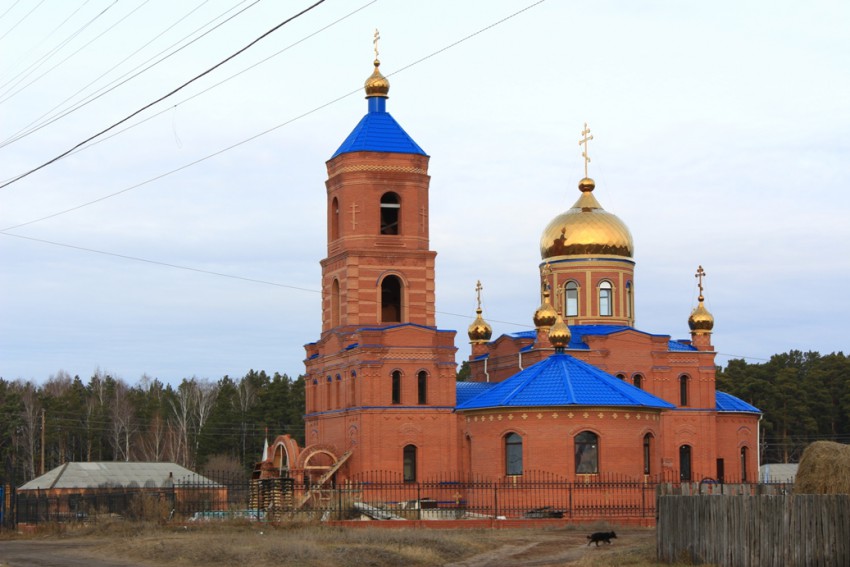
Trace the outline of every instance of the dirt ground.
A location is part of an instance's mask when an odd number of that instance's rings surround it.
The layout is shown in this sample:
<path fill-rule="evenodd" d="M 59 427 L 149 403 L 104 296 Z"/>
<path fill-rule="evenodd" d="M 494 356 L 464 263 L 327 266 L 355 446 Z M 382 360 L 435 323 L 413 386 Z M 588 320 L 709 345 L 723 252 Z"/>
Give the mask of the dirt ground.
<path fill-rule="evenodd" d="M 659 565 L 654 562 L 655 530 L 642 528 L 615 528 L 618 536 L 610 545 L 588 546 L 586 536 L 589 531 L 570 527 L 562 528 L 493 530 L 333 529 L 320 526 L 285 529 L 259 525 L 137 528 L 126 526 L 110 529 L 67 531 L 26 535 L 4 534 L 0 539 L 0 567 L 209 567 L 238 565 L 254 567 L 276 566 L 368 567 L 415 566 L 477 567 L 549 567 L 570 565 L 589 567 Z"/>

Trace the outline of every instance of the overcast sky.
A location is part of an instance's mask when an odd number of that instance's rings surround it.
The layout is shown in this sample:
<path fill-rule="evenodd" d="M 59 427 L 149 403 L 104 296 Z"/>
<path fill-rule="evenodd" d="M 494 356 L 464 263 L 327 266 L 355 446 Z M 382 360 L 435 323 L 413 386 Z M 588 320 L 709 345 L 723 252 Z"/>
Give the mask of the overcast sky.
<path fill-rule="evenodd" d="M 539 239 L 544 226 L 576 201 L 583 165 L 578 140 L 585 121 L 592 130 L 590 173 L 601 205 L 629 225 L 635 243 L 637 328 L 687 339 L 687 319 L 698 295 L 694 273 L 700 263 L 706 270 L 706 305 L 716 318 L 713 340 L 721 365 L 733 357 L 759 362 L 787 350 L 848 351 L 850 206 L 850 2 L 643 2 L 327 0 L 202 78 L 71 155 L 0 190 L 0 378 L 44 381 L 61 369 L 87 380 L 97 368 L 134 384 L 143 373 L 174 384 L 185 377 L 243 376 L 250 368 L 297 375 L 303 372 L 304 344 L 320 338 L 320 261 L 326 254 L 326 162 L 367 110 L 361 86 L 372 69 L 374 28 L 379 28 L 381 69 L 391 82 L 388 110 L 431 157 L 431 249 L 436 250 L 438 327 L 457 330 L 458 363 L 470 355 L 466 329 L 474 316 L 476 279 L 483 282 L 483 307 L 496 335 L 528 329 L 538 302 Z M 48 0 L 42 3 L 2 0 L 0 9 L 0 179 L 9 180 L 57 156 L 155 100 L 231 55 L 312 2 Z M 172 56 L 155 63 L 216 23 L 222 24 Z"/>

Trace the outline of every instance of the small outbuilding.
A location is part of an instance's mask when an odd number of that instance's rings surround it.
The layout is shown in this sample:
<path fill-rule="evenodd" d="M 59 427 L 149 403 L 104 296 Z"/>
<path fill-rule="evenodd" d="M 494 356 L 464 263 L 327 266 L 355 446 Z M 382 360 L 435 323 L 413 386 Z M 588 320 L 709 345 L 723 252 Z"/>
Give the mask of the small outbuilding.
<path fill-rule="evenodd" d="M 85 519 L 94 514 L 112 514 L 151 517 L 160 517 L 178 511 L 194 512 L 199 506 L 206 511 L 227 504 L 227 488 L 178 464 L 169 462 L 68 462 L 26 483 L 17 489 L 17 522 L 24 523 Z"/>
<path fill-rule="evenodd" d="M 764 464 L 759 467 L 759 482 L 766 483 L 783 483 L 794 484 L 799 464 L 794 463 L 775 463 L 771 464 Z"/>

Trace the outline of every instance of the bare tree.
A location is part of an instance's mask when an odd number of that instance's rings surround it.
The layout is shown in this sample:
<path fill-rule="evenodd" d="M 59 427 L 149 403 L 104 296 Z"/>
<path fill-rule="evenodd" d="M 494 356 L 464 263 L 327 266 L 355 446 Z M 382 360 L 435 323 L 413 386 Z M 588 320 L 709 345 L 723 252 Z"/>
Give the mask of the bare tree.
<path fill-rule="evenodd" d="M 248 425 L 248 413 L 257 401 L 257 393 L 256 388 L 252 382 L 243 377 L 238 386 L 237 391 L 237 400 L 240 417 L 241 453 L 241 462 L 244 463 L 246 459 L 247 447 Z"/>
<path fill-rule="evenodd" d="M 18 381 L 15 386 L 20 390 L 23 409 L 21 414 L 22 422 L 21 435 L 22 447 L 24 451 L 23 470 L 25 480 L 30 480 L 36 476 L 36 455 L 38 447 L 41 407 L 35 387 L 29 382 Z"/>
<path fill-rule="evenodd" d="M 42 387 L 44 394 L 51 398 L 61 398 L 71 389 L 73 380 L 68 372 L 61 369 L 55 374 L 52 374 L 44 384 Z"/>
<path fill-rule="evenodd" d="M 169 426 L 164 421 L 159 414 L 155 414 L 151 419 L 142 441 L 141 446 L 142 457 L 147 461 L 158 462 L 162 461 L 168 448 L 168 444 L 170 437 Z"/>
<path fill-rule="evenodd" d="M 134 408 L 129 396 L 129 389 L 126 383 L 116 378 L 111 407 L 111 415 L 112 421 L 111 425 L 112 441 L 114 453 L 114 460 L 120 460 L 129 461 L 131 457 L 130 446 L 130 438 L 135 430 L 133 422 L 134 418 Z"/>
<path fill-rule="evenodd" d="M 176 390 L 174 398 L 169 400 L 173 415 L 174 423 L 176 428 L 177 444 L 175 452 L 177 462 L 182 465 L 187 467 L 191 465 L 189 458 L 190 436 L 192 427 L 193 411 L 192 404 L 194 400 L 194 382 L 184 380 Z"/>
<path fill-rule="evenodd" d="M 106 411 L 106 407 L 108 395 L 108 386 L 109 378 L 98 366 L 90 379 L 88 386 L 89 397 L 86 404 L 87 457 L 88 462 L 93 460 L 93 449 L 96 449 L 98 461 L 103 459 L 103 443 L 99 441 L 95 441 L 98 430 L 97 423 L 107 418 Z"/>
<path fill-rule="evenodd" d="M 92 376 L 90 382 L 90 389 L 97 400 L 100 407 L 105 406 L 108 391 L 107 388 L 108 376 L 98 367 Z"/>
<path fill-rule="evenodd" d="M 197 428 L 194 447 L 195 457 L 197 457 L 200 435 L 211 413 L 218 395 L 219 389 L 219 385 L 206 379 L 200 380 L 193 380 L 194 388 L 194 399 L 195 421 Z"/>

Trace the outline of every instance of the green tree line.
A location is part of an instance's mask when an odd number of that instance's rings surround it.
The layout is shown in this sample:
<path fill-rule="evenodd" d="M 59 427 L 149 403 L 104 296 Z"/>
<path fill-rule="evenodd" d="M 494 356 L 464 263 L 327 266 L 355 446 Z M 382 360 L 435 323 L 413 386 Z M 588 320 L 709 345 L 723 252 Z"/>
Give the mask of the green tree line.
<path fill-rule="evenodd" d="M 267 431 L 270 440 L 286 432 L 303 444 L 304 379 L 252 370 L 240 378 L 224 377 L 215 382 L 194 377 L 184 379 L 175 387 L 144 375 L 132 387 L 120 378 L 98 370 L 86 381 L 61 370 L 40 385 L 29 382 L 0 380 L 0 480 L 19 485 L 41 474 L 57 466 L 69 461 L 172 461 L 194 470 L 218 468 L 247 471 L 260 459 Z"/>
<path fill-rule="evenodd" d="M 803 449 L 814 440 L 828 440 L 850 443 L 850 359 L 841 352 L 824 355 L 814 352 L 793 351 L 772 356 L 768 362 L 751 364 L 739 359 L 729 361 L 727 367 L 717 372 L 717 389 L 732 394 L 759 408 L 763 413 L 761 424 L 761 463 L 779 463 L 798 462 Z"/>

